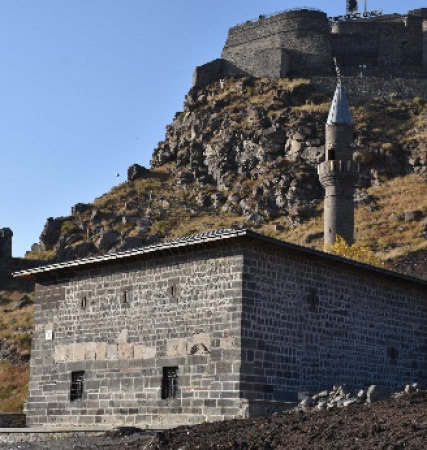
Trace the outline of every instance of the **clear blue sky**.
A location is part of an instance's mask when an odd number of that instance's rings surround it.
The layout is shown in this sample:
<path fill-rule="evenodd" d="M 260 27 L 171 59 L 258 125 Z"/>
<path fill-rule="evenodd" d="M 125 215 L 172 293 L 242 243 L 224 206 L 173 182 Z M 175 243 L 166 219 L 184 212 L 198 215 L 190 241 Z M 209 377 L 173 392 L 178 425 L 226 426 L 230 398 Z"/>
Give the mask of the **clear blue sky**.
<path fill-rule="evenodd" d="M 232 0 L 0 0 L 0 168 L 0 227 L 10 227 L 14 232 L 14 254 L 21 257 L 38 238 L 47 217 L 69 215 L 71 206 L 79 202 L 90 202 L 120 181 L 125 181 L 128 166 L 137 163 L 148 166 L 153 148 L 164 138 L 165 128 L 172 120 L 175 112 L 181 110 L 185 95 L 191 86 L 194 68 L 220 56 L 229 27 L 257 16 L 296 7 L 317 7 L 332 15 L 345 13 L 345 0 L 324 1 Z M 410 9 L 427 6 L 427 2 L 410 0 L 406 2 L 369 0 L 367 8 L 402 13 Z"/>

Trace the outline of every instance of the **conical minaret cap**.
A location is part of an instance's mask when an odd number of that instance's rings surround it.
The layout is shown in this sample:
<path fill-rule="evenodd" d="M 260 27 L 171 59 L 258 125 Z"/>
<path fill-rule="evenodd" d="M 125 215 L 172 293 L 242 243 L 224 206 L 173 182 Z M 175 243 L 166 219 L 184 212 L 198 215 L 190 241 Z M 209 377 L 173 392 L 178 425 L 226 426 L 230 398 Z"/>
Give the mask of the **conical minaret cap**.
<path fill-rule="evenodd" d="M 347 100 L 346 92 L 344 87 L 342 84 L 341 79 L 339 79 L 332 103 L 327 121 L 328 125 L 340 124 L 347 125 L 353 125 L 350 109 Z"/>

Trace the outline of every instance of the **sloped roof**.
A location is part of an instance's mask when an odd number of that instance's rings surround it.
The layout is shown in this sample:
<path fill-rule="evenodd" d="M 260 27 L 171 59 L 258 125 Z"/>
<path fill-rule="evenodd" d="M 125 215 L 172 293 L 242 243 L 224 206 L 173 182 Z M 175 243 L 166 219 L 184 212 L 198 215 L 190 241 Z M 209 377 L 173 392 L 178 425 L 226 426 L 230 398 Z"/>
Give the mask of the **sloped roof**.
<path fill-rule="evenodd" d="M 350 110 L 348 103 L 345 89 L 342 83 L 341 79 L 339 79 L 329 113 L 327 121 L 327 125 L 343 124 L 348 125 L 352 125 L 353 123 Z"/>
<path fill-rule="evenodd" d="M 78 260 L 62 262 L 24 270 L 13 273 L 13 277 L 22 277 L 36 280 L 66 272 L 77 272 L 81 270 L 88 269 L 96 265 L 102 265 L 117 262 L 126 262 L 130 259 L 155 252 L 160 252 L 166 250 L 170 251 L 184 247 L 196 246 L 229 239 L 236 239 L 248 238 L 251 240 L 272 245 L 306 255 L 313 258 L 319 258 L 331 261 L 342 265 L 360 269 L 371 273 L 421 285 L 427 288 L 427 281 L 363 263 L 287 242 L 283 241 L 260 234 L 247 229 L 222 229 L 209 232 L 176 239 L 164 242 L 149 245 L 131 250 L 86 258 Z"/>

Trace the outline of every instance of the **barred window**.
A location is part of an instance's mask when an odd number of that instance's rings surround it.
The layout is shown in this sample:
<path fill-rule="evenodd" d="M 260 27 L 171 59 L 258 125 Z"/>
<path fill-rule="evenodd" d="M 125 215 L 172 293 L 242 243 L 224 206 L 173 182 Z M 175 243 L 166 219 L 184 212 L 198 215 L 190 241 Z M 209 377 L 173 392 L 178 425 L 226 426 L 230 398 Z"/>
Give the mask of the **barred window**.
<path fill-rule="evenodd" d="M 177 375 L 178 367 L 163 367 L 162 390 L 162 399 L 167 399 L 176 398 L 178 383 L 178 379 Z"/>
<path fill-rule="evenodd" d="M 74 401 L 83 398 L 83 392 L 84 376 L 85 372 L 83 371 L 78 371 L 76 372 L 72 372 L 71 375 L 70 399 L 70 401 Z"/>

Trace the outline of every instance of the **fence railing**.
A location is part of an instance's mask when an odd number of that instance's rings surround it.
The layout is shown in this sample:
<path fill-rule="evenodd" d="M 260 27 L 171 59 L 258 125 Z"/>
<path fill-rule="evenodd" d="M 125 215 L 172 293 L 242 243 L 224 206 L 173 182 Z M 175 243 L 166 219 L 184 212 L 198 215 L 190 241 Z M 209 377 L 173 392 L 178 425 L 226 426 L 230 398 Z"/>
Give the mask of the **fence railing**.
<path fill-rule="evenodd" d="M 295 8 L 287 9 L 273 13 L 269 14 L 262 14 L 257 18 L 249 20 L 246 21 L 238 24 L 235 26 L 240 26 L 252 23 L 258 22 L 259 20 L 266 19 L 276 16 L 280 14 L 296 11 L 308 10 L 311 11 L 322 12 L 320 9 L 307 7 L 298 7 L 300 8 Z"/>

